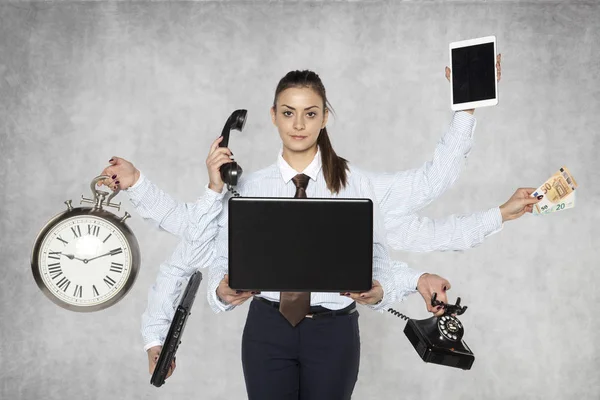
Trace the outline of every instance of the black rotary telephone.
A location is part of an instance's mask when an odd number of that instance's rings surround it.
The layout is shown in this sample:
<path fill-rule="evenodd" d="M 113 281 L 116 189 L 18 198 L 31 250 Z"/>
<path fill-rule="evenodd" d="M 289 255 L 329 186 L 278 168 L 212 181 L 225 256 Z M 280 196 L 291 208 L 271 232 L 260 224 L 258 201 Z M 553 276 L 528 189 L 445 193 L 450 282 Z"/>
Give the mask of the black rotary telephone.
<path fill-rule="evenodd" d="M 220 142 L 219 147 L 228 147 L 229 138 L 231 130 L 237 130 L 241 132 L 243 130 L 246 120 L 247 110 L 243 109 L 238 109 L 233 112 L 227 120 L 223 129 L 222 134 L 223 140 Z M 227 185 L 230 191 L 232 186 L 236 186 L 243 172 L 242 167 L 234 161 L 233 162 L 224 164 L 220 168 L 220 172 L 223 182 Z"/>
<path fill-rule="evenodd" d="M 395 315 L 408 321 L 403 331 L 419 355 L 425 362 L 469 370 L 474 362 L 474 355 L 463 340 L 464 330 L 462 324 L 455 315 L 461 315 L 466 311 L 467 306 L 460 307 L 460 296 L 454 305 L 444 303 L 436 299 L 438 294 L 434 293 L 431 302 L 432 307 L 442 306 L 446 312 L 439 318 L 434 316 L 424 320 L 411 319 L 391 308 L 387 310 Z"/>

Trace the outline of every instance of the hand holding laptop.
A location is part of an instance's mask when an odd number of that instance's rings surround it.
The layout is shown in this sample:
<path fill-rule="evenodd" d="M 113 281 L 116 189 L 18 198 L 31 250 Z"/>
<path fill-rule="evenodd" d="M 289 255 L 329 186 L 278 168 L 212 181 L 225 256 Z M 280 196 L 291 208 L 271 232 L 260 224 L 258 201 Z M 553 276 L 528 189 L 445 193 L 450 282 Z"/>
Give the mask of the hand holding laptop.
<path fill-rule="evenodd" d="M 225 304 L 230 304 L 235 306 L 239 306 L 254 295 L 261 292 L 249 291 L 243 291 L 231 289 L 229 285 L 229 277 L 226 273 L 225 276 L 221 281 L 219 285 L 216 290 L 218 298 Z"/>
<path fill-rule="evenodd" d="M 158 346 L 154 346 L 147 350 L 149 365 L 149 373 L 152 375 L 155 369 L 163 346 Z M 174 358 L 165 379 L 170 377 L 174 371 L 176 367 L 176 362 Z"/>
<path fill-rule="evenodd" d="M 376 304 L 382 300 L 384 295 L 383 289 L 381 285 L 377 280 L 373 280 L 373 285 L 370 291 L 359 293 L 351 293 L 347 292 L 345 293 L 341 293 L 341 295 L 351 298 L 358 303 L 364 305 L 371 305 Z"/>

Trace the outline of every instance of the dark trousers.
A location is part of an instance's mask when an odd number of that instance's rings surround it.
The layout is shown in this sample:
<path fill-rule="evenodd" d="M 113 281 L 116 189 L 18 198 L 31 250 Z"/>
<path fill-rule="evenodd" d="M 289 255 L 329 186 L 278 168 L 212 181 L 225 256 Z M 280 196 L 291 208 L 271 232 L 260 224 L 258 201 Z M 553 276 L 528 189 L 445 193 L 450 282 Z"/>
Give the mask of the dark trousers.
<path fill-rule="evenodd" d="M 360 342 L 357 311 L 352 314 L 314 319 L 306 318 L 293 328 L 277 309 L 257 300 L 253 300 L 250 305 L 242 340 L 242 363 L 249 400 L 350 400 L 358 376 L 360 355 Z"/>

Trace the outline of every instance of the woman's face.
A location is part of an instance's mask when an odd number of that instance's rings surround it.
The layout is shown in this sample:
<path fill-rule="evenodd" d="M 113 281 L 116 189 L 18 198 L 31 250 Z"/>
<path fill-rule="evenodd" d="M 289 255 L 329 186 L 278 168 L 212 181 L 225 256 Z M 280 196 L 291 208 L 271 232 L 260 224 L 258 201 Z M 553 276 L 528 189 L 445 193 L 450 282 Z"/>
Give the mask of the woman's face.
<path fill-rule="evenodd" d="M 326 126 L 328 115 L 328 111 L 323 108 L 323 100 L 317 92 L 310 88 L 288 88 L 280 93 L 276 101 L 276 108 L 271 108 L 271 115 L 273 123 L 277 128 L 283 144 L 284 151 L 290 151 L 296 153 L 308 152 L 313 149 L 316 153 L 316 143 L 321 129 Z"/>

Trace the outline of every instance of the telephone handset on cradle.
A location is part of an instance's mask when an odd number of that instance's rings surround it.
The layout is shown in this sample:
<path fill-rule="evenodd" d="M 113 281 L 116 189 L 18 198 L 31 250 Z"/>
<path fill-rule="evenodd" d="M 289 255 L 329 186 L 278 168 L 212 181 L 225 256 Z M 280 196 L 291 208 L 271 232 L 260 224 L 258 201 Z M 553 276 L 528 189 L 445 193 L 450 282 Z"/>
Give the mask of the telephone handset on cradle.
<path fill-rule="evenodd" d="M 223 129 L 222 134 L 223 140 L 220 142 L 219 147 L 228 147 L 229 138 L 231 130 L 237 130 L 241 132 L 243 130 L 246 120 L 247 110 L 243 109 L 238 109 L 231 114 L 227 120 Z M 220 168 L 220 172 L 222 180 L 227 186 L 230 191 L 232 186 L 236 186 L 243 172 L 242 167 L 234 161 L 229 163 L 223 164 Z"/>
<path fill-rule="evenodd" d="M 454 305 L 444 303 L 435 299 L 438 295 L 434 292 L 431 303 L 433 307 L 440 305 L 445 309 L 444 315 L 421 320 L 411 319 L 391 308 L 387 311 L 408 321 L 403 331 L 419 355 L 425 362 L 469 370 L 474 362 L 475 357 L 467 345 L 462 339 L 464 332 L 462 324 L 454 315 L 461 315 L 467 310 L 466 306 L 460 307 L 460 296 Z"/>

